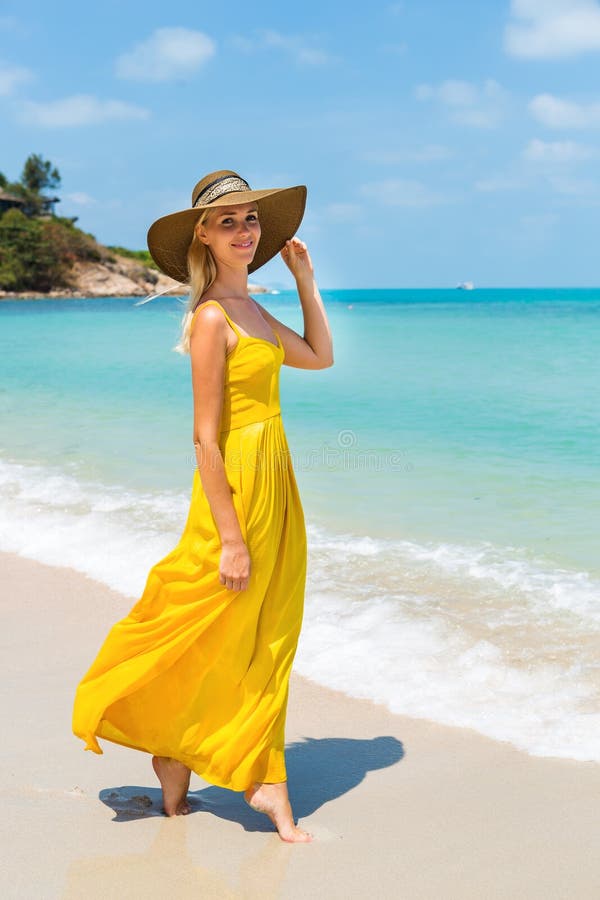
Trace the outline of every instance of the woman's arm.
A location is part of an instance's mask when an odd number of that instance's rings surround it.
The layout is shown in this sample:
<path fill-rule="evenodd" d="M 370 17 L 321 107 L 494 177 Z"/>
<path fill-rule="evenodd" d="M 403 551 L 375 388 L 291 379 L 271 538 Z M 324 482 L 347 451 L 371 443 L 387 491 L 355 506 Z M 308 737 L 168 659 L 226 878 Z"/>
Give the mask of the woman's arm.
<path fill-rule="evenodd" d="M 242 590 L 247 587 L 250 573 L 250 558 L 236 513 L 222 455 L 219 446 L 219 429 L 222 412 L 225 364 L 225 355 L 227 350 L 226 321 L 222 313 L 213 306 L 208 306 L 196 313 L 190 340 L 194 416 L 193 439 L 200 478 L 218 530 L 222 548 L 220 563 L 220 583 L 233 590 Z"/>
<path fill-rule="evenodd" d="M 284 364 L 303 369 L 320 369 L 330 367 L 334 364 L 332 338 L 326 313 L 314 276 L 313 266 L 305 243 L 294 237 L 286 246 L 280 255 L 294 276 L 304 316 L 304 333 L 303 337 L 279 321 L 261 305 L 256 303 L 260 310 L 271 326 L 280 336 L 285 352 Z"/>

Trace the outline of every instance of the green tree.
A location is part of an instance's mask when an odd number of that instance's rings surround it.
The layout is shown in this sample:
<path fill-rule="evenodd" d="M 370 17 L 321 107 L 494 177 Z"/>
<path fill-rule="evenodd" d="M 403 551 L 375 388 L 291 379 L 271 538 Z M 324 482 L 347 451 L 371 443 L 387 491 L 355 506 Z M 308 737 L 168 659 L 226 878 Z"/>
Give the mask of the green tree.
<path fill-rule="evenodd" d="M 93 237 L 77 229 L 69 219 L 55 217 L 51 219 L 31 218 L 16 209 L 10 209 L 0 217 L 0 289 L 18 292 L 30 290 L 44 292 L 57 288 L 70 286 L 73 265 L 79 261 L 100 261 L 106 253 L 96 242 Z"/>
<path fill-rule="evenodd" d="M 22 291 L 32 290 L 46 291 L 65 282 L 64 266 L 60 253 L 46 234 L 42 220 L 29 218 L 17 209 L 10 209 L 0 219 L 0 288 L 7 290 Z"/>
<path fill-rule="evenodd" d="M 21 184 L 29 191 L 38 194 L 45 190 L 56 190 L 60 186 L 61 178 L 57 168 L 52 166 L 51 162 L 43 159 L 41 155 L 37 154 L 30 154 L 25 163 L 21 177 Z"/>

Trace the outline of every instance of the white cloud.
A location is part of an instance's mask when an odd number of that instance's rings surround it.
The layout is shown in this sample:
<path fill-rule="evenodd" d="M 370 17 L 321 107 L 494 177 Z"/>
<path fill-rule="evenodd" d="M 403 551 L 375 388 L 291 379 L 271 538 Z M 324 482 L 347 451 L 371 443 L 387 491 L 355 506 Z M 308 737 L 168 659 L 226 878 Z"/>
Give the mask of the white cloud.
<path fill-rule="evenodd" d="M 574 102 L 564 100 L 550 94 L 539 94 L 530 101 L 529 108 L 531 113 L 536 120 L 550 128 L 576 128 L 581 129 L 600 125 L 600 103 L 579 104 Z"/>
<path fill-rule="evenodd" d="M 0 63 L 0 96 L 10 96 L 20 84 L 30 82 L 34 77 L 32 71 L 25 67 L 19 66 L 13 66 Z"/>
<path fill-rule="evenodd" d="M 361 207 L 356 203 L 330 203 L 325 209 L 325 214 L 327 218 L 333 221 L 343 223 L 347 223 L 357 219 L 361 212 Z"/>
<path fill-rule="evenodd" d="M 295 52 L 296 59 L 299 63 L 314 66 L 319 66 L 327 64 L 331 61 L 331 57 L 326 52 L 316 49 L 305 47 L 300 47 Z"/>
<path fill-rule="evenodd" d="M 394 42 L 396 43 L 383 44 L 381 48 L 383 52 L 384 52 L 399 56 L 403 56 L 408 49 L 408 44 L 405 42 Z"/>
<path fill-rule="evenodd" d="M 518 242 L 524 242 L 529 246 L 543 245 L 556 238 L 556 229 L 560 222 L 560 216 L 555 212 L 542 212 L 522 215 L 516 224 L 516 227 L 511 230 L 510 238 Z"/>
<path fill-rule="evenodd" d="M 298 63 L 302 65 L 315 66 L 325 65 L 335 60 L 333 56 L 318 48 L 310 45 L 305 39 L 298 35 L 284 35 L 272 29 L 264 29 L 257 31 L 255 39 L 239 36 L 232 37 L 231 41 L 234 46 L 246 52 L 253 52 L 268 48 L 281 50 L 289 55 Z"/>
<path fill-rule="evenodd" d="M 435 94 L 434 88 L 431 85 L 424 83 L 417 85 L 414 91 L 415 98 L 420 101 L 428 100 L 433 98 Z"/>
<path fill-rule="evenodd" d="M 537 139 L 532 139 L 523 150 L 522 156 L 529 161 L 547 163 L 569 163 L 582 161 L 593 158 L 596 154 L 594 148 L 569 140 L 565 141 L 547 142 Z"/>
<path fill-rule="evenodd" d="M 474 186 L 477 191 L 488 193 L 502 192 L 516 190 L 521 190 L 529 186 L 524 178 L 517 174 L 509 174 L 511 173 L 492 176 L 488 178 L 477 180 Z"/>
<path fill-rule="evenodd" d="M 229 38 L 229 44 L 238 50 L 249 53 L 258 49 L 258 39 L 252 40 L 247 37 L 239 35 L 235 35 Z"/>
<path fill-rule="evenodd" d="M 478 90 L 472 83 L 455 80 L 448 80 L 441 83 L 437 89 L 438 98 L 444 103 L 450 106 L 462 107 L 476 105 L 478 98 Z"/>
<path fill-rule="evenodd" d="M 454 155 L 452 150 L 445 146 L 436 144 L 430 144 L 422 147 L 414 148 L 405 148 L 394 150 L 375 150 L 364 153 L 361 158 L 367 161 L 379 164 L 397 164 L 409 162 L 422 163 L 435 162 L 451 158 Z"/>
<path fill-rule="evenodd" d="M 451 119 L 457 123 L 480 128 L 492 128 L 498 125 L 504 113 L 507 95 L 503 88 L 494 79 L 487 79 L 481 87 L 473 83 L 459 80 L 446 80 L 438 85 L 420 84 L 415 88 L 415 98 L 420 101 L 437 101 L 445 107 Z"/>
<path fill-rule="evenodd" d="M 116 73 L 119 78 L 138 81 L 161 82 L 192 75 L 204 64 L 215 55 L 216 49 L 213 40 L 202 32 L 181 27 L 157 28 L 147 39 L 135 45 L 132 49 L 118 57 L 116 64 Z"/>
<path fill-rule="evenodd" d="M 586 179 L 575 177 L 567 170 L 550 165 L 531 168 L 509 171 L 475 182 L 474 188 L 481 192 L 493 192 L 502 193 L 512 191 L 518 191 L 524 196 L 533 190 L 542 192 L 545 198 L 551 193 L 568 197 L 570 201 L 569 205 L 597 205 L 600 197 L 600 186 L 591 179 Z"/>
<path fill-rule="evenodd" d="M 587 52 L 600 50 L 600 4 L 595 0 L 512 0 L 511 7 L 512 21 L 505 27 L 504 44 L 506 50 L 510 55 L 521 58 L 538 59 L 567 58 Z"/>
<path fill-rule="evenodd" d="M 539 214 L 532 214 L 522 216 L 520 221 L 521 225 L 536 231 L 541 228 L 548 228 L 555 225 L 561 220 L 557 213 L 541 213 Z"/>
<path fill-rule="evenodd" d="M 91 95 L 81 94 L 45 103 L 27 102 L 23 105 L 20 115 L 20 120 L 26 124 L 45 127 L 68 127 L 99 124 L 106 121 L 117 120 L 137 120 L 149 118 L 149 111 L 137 106 L 117 100 L 101 100 Z"/>
<path fill-rule="evenodd" d="M 446 202 L 446 198 L 430 189 L 421 182 L 415 180 L 397 179 L 389 179 L 365 184 L 360 187 L 360 193 L 366 198 L 386 206 L 393 206 L 419 208 L 427 207 Z"/>
<path fill-rule="evenodd" d="M 265 169 L 254 169 L 244 172 L 244 177 L 254 190 L 267 185 L 270 187 L 286 187 L 295 182 L 295 173 L 286 172 L 286 169 L 274 170 Z"/>
<path fill-rule="evenodd" d="M 74 193 L 67 194 L 65 199 L 76 205 L 87 206 L 92 205 L 96 203 L 95 199 L 88 194 L 84 192 L 72 192 Z"/>
<path fill-rule="evenodd" d="M 587 202 L 597 203 L 599 193 L 598 183 L 590 179 L 580 179 L 565 175 L 552 174 L 547 177 L 548 184 L 556 193 L 572 197 L 580 198 Z"/>

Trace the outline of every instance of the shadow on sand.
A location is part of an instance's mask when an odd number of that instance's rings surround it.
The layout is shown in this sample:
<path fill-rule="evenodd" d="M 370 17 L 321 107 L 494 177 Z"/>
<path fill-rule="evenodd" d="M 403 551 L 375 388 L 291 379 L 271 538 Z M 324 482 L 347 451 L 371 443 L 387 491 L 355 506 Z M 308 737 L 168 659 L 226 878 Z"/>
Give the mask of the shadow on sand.
<path fill-rule="evenodd" d="M 325 804 L 345 794 L 361 783 L 368 772 L 394 765 L 404 757 L 403 743 L 391 736 L 380 736 L 372 739 L 326 738 L 322 739 L 305 738 L 286 747 L 286 764 L 290 797 L 296 819 L 302 819 L 311 815 Z M 246 804 L 241 793 L 214 786 L 189 792 L 188 799 L 193 812 L 208 812 L 221 818 L 238 823 L 247 831 L 269 832 L 275 830 L 267 817 L 252 811 Z M 160 788 L 124 786 L 117 788 L 107 788 L 100 792 L 99 799 L 115 812 L 114 821 L 121 822 L 162 815 L 162 800 Z"/>

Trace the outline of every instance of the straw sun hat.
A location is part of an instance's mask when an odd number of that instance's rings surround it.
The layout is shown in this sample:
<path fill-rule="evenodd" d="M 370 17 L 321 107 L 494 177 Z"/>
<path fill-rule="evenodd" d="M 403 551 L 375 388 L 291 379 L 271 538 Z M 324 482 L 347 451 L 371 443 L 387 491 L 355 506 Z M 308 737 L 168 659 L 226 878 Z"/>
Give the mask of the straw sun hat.
<path fill-rule="evenodd" d="M 287 240 L 294 236 L 303 217 L 305 207 L 307 190 L 303 185 L 286 188 L 252 190 L 246 181 L 233 171 L 221 170 L 207 175 L 197 183 L 192 192 L 191 208 L 161 217 L 152 224 L 148 232 L 147 241 L 150 254 L 160 269 L 169 276 L 183 283 L 189 282 L 187 253 L 193 237 L 194 228 L 202 210 L 253 202 L 257 203 L 259 221 L 261 226 L 261 237 L 252 262 L 248 267 L 249 274 L 262 266 L 283 249 Z"/>

